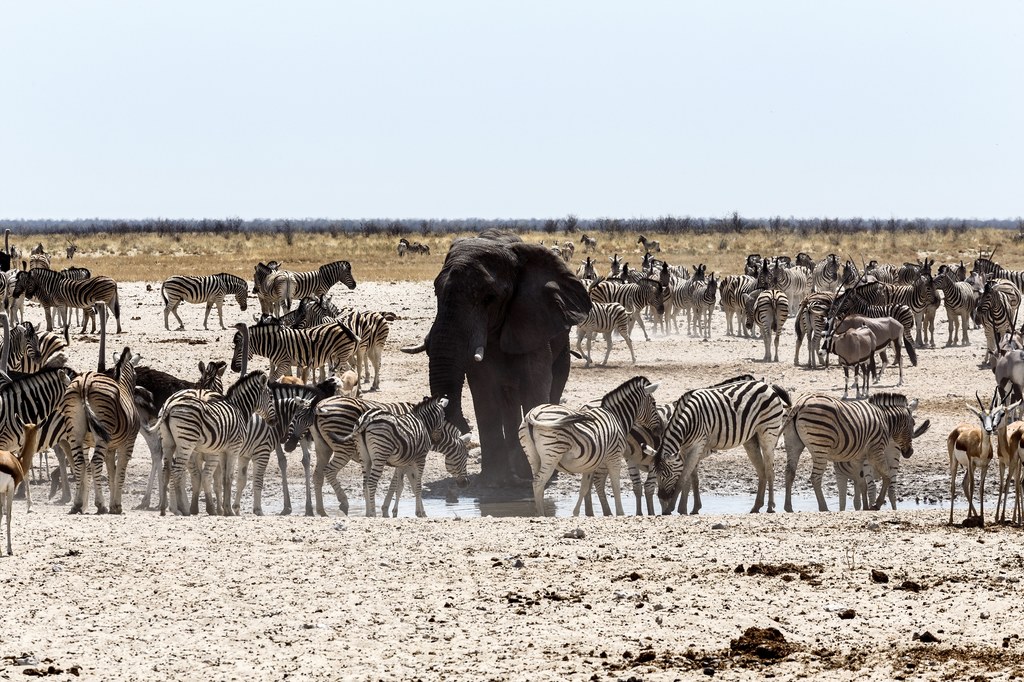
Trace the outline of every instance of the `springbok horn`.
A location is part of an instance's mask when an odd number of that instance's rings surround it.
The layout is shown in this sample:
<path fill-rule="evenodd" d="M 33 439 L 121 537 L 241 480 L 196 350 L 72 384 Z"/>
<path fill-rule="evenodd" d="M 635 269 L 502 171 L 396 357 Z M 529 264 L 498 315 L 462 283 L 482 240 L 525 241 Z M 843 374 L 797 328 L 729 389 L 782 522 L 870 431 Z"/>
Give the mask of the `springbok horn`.
<path fill-rule="evenodd" d="M 476 350 L 473 357 L 476 362 L 481 362 L 484 357 L 484 346 L 479 346 Z"/>
<path fill-rule="evenodd" d="M 985 412 L 985 408 L 980 398 L 980 394 L 979 391 L 976 391 L 976 398 L 979 405 L 983 412 L 984 410 Z"/>

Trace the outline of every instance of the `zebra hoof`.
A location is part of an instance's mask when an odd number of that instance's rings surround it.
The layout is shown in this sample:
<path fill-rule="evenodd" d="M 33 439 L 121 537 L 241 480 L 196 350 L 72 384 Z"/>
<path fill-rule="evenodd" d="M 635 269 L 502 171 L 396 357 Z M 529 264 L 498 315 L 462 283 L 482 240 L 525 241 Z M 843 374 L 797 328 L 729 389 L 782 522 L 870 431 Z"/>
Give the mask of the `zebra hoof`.
<path fill-rule="evenodd" d="M 279 512 L 279 516 L 286 516 L 291 515 L 292 511 L 290 507 L 285 507 Z"/>
<path fill-rule="evenodd" d="M 107 507 L 103 506 L 97 506 L 96 513 L 98 515 L 104 515 L 108 513 L 108 511 Z"/>
<path fill-rule="evenodd" d="M 144 500 L 137 505 L 132 509 L 137 510 L 151 510 L 151 502 Z"/>

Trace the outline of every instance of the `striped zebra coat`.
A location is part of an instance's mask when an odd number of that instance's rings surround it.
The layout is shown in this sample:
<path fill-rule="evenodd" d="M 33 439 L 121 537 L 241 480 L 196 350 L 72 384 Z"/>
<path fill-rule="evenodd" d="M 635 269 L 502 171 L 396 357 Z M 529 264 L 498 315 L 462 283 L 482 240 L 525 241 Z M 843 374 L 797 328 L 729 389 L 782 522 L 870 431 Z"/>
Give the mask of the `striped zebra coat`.
<path fill-rule="evenodd" d="M 117 326 L 117 333 L 121 333 L 120 312 L 117 283 L 109 277 L 99 276 L 85 280 L 72 280 L 56 271 L 37 269 L 18 272 L 14 295 L 17 296 L 23 293 L 27 298 L 35 298 L 44 307 L 48 332 L 53 330 L 52 307 L 77 308 L 90 308 L 97 303 L 104 303 L 113 312 Z M 68 333 L 68 317 L 65 309 L 64 320 L 64 331 L 66 341 Z M 84 324 L 81 333 L 86 333 Z"/>
<path fill-rule="evenodd" d="M 809 359 L 807 364 L 812 370 L 816 367 L 827 318 L 834 305 L 835 295 L 827 292 L 817 292 L 809 295 L 801 302 L 796 316 L 795 329 L 796 340 L 795 344 L 794 365 L 799 366 L 800 350 L 806 336 Z"/>
<path fill-rule="evenodd" d="M 628 433 L 637 424 L 655 425 L 659 419 L 652 394 L 658 386 L 640 375 L 625 382 L 605 395 L 598 407 L 576 410 L 560 405 L 542 404 L 531 409 L 525 416 L 519 430 L 519 439 L 533 471 L 533 487 L 537 515 L 544 515 L 543 490 L 556 469 L 572 473 L 591 474 L 606 469 L 611 479 L 616 515 L 623 515 L 619 479 L 622 460 L 626 452 Z M 580 498 L 589 493 L 589 479 L 581 486 Z"/>
<path fill-rule="evenodd" d="M 310 409 L 296 413 L 289 428 L 284 445 L 286 451 L 293 451 L 300 438 L 308 431 L 312 438 L 316 454 L 316 462 L 313 473 L 313 491 L 315 498 L 315 511 L 317 515 L 327 516 L 321 491 L 325 477 L 334 491 L 341 511 L 348 515 L 349 505 L 348 499 L 338 480 L 338 473 L 348 462 L 358 458 L 358 451 L 355 443 L 347 439 L 363 415 L 371 409 L 381 409 L 397 415 L 409 414 L 416 404 L 410 402 L 384 403 L 343 396 L 332 396 L 324 399 L 312 405 Z"/>
<path fill-rule="evenodd" d="M 576 349 L 583 356 L 581 344 L 583 339 L 587 339 L 586 367 L 592 366 L 591 348 L 594 337 L 599 333 L 603 334 L 606 342 L 606 354 L 601 364 L 606 366 L 612 347 L 612 333 L 617 332 L 625 341 L 630 352 L 632 363 L 637 363 L 629 332 L 630 315 L 623 306 L 617 303 L 595 303 L 586 319 L 577 326 L 577 336 Z"/>
<path fill-rule="evenodd" d="M 677 400 L 660 446 L 653 460 L 658 482 L 658 492 L 663 514 L 671 514 L 679 497 L 678 513 L 685 513 L 691 477 L 700 462 L 712 452 L 743 446 L 757 473 L 758 491 L 752 512 L 758 512 L 763 507 L 766 487 L 768 491 L 768 512 L 774 511 L 774 450 L 784 426 L 789 397 L 784 388 L 754 379 L 751 375 L 742 375 L 710 387 L 688 391 Z M 694 514 L 700 510 L 699 498 L 695 496 Z"/>
<path fill-rule="evenodd" d="M 590 296 L 593 303 L 618 303 L 631 313 L 630 334 L 634 324 L 639 324 L 646 340 L 650 339 L 642 321 L 641 312 L 648 306 L 653 306 L 659 315 L 664 313 L 663 290 L 661 283 L 657 280 L 642 278 L 640 281 L 620 284 L 606 280 L 595 284 L 590 290 Z"/>
<path fill-rule="evenodd" d="M 1000 353 L 1000 344 L 1005 334 L 1013 331 L 1013 327 L 1021 301 L 1021 293 L 1011 281 L 1003 279 L 991 279 L 985 281 L 984 287 L 979 296 L 974 315 L 974 321 L 983 327 L 986 337 L 987 350 L 984 363 L 987 367 L 994 363 Z"/>
<path fill-rule="evenodd" d="M 279 270 L 266 274 L 263 286 L 257 285 L 257 292 L 265 311 L 273 310 L 278 315 L 282 308 L 289 311 L 293 300 L 308 297 L 314 298 L 325 295 L 335 283 L 342 283 L 350 289 L 356 288 L 356 282 L 351 272 L 351 266 L 348 261 L 340 260 L 320 266 L 317 270 L 309 272 L 296 272 Z"/>
<path fill-rule="evenodd" d="M 454 425 L 446 421 L 442 425 L 438 438 L 432 441 L 431 450 L 443 454 L 445 470 L 453 477 L 456 489 L 449 488 L 448 501 L 457 496 L 457 489 L 466 487 L 469 482 L 467 466 L 468 458 L 468 450 L 467 445 L 471 437 L 469 434 L 462 435 Z M 399 500 L 402 490 L 404 480 L 408 479 L 411 487 L 415 490 L 416 482 L 414 467 L 407 466 L 396 470 L 381 506 L 382 514 L 386 518 L 390 514 L 388 509 L 393 500 L 390 515 L 397 518 Z"/>
<path fill-rule="evenodd" d="M 793 405 L 783 434 L 787 453 L 785 510 L 792 511 L 791 494 L 801 452 L 806 446 L 812 457 L 811 482 L 816 495 L 820 512 L 829 510 L 822 491 L 822 478 L 827 462 L 869 462 L 883 482 L 875 503 L 878 509 L 887 497 L 894 473 L 891 462 L 899 461 L 892 456 L 896 453 L 907 459 L 913 452 L 912 440 L 925 432 L 929 426 L 928 419 L 915 429 L 916 400 L 908 401 L 904 395 L 892 393 L 877 393 L 864 401 L 843 401 L 828 395 L 811 394 L 800 397 Z"/>
<path fill-rule="evenodd" d="M 964 345 L 969 345 L 968 330 L 971 316 L 977 305 L 978 295 L 970 285 L 963 281 L 956 281 L 949 270 L 941 271 L 934 279 L 935 287 L 943 293 L 943 302 L 947 316 L 948 334 L 946 346 L 955 345 L 958 341 Z"/>
<path fill-rule="evenodd" d="M 250 340 L 246 362 L 254 355 L 265 357 L 270 361 L 270 380 L 274 381 L 280 377 L 291 373 L 291 367 L 296 366 L 300 375 L 305 379 L 310 371 L 323 366 L 341 366 L 348 362 L 355 352 L 359 339 L 349 328 L 339 322 L 334 322 L 309 329 L 292 329 L 282 326 L 278 319 L 266 317 L 257 324 L 248 328 Z M 239 372 L 242 365 L 242 354 L 241 331 L 234 335 L 234 346 L 231 364 L 232 371 Z"/>
<path fill-rule="evenodd" d="M 727 335 L 737 335 L 742 334 L 745 338 L 749 333 L 743 322 L 745 316 L 744 295 L 756 292 L 756 278 L 746 275 L 731 275 L 722 278 L 719 288 L 720 294 L 721 307 L 726 317 Z M 733 319 L 735 315 L 736 325 L 734 332 Z"/>
<path fill-rule="evenodd" d="M 444 409 L 448 402 L 446 398 L 426 398 L 413 408 L 409 414 L 395 415 L 383 409 L 372 409 L 363 414 L 353 431 L 344 441 L 353 440 L 357 445 L 363 465 L 366 516 L 376 516 L 376 490 L 385 466 L 393 466 L 411 477 L 413 490 L 416 497 L 416 517 L 426 517 L 421 492 L 422 474 L 425 468 L 426 456 L 433 441 L 442 439 L 442 427 L 445 421 Z"/>
<path fill-rule="evenodd" d="M 256 413 L 272 426 L 277 421 L 274 406 L 267 384 L 267 377 L 262 371 L 253 371 L 240 379 L 220 398 L 212 395 L 207 399 L 186 394 L 168 402 L 161 411 L 159 420 L 165 467 L 170 463 L 170 477 L 174 479 L 175 499 L 171 510 L 176 514 L 189 515 L 192 507 L 185 502 L 184 471 L 194 466 L 193 456 L 200 455 L 221 457 L 221 479 L 217 483 L 223 492 L 217 512 L 226 515 L 232 514 L 230 489 L 236 461 L 246 447 L 250 447 L 251 417 Z M 161 491 L 161 515 L 165 513 L 167 505 L 167 476 Z"/>
<path fill-rule="evenodd" d="M 246 281 L 239 277 L 228 273 L 202 276 L 174 276 L 165 280 L 161 288 L 161 293 L 164 304 L 165 329 L 169 329 L 169 317 L 172 313 L 179 323 L 178 330 L 184 330 L 185 326 L 177 311 L 181 302 L 206 304 L 203 327 L 208 330 L 208 321 L 213 306 L 217 307 L 219 321 L 221 329 L 226 329 L 223 319 L 223 304 L 226 296 L 233 295 L 242 311 L 247 309 L 248 288 Z"/>
<path fill-rule="evenodd" d="M 110 513 L 122 514 L 122 491 L 128 463 L 132 455 L 141 421 L 135 403 L 135 367 L 140 359 L 138 355 L 132 356 L 127 346 L 119 357 L 111 373 L 89 371 L 77 376 L 68 385 L 55 409 L 64 417 L 72 459 L 72 467 L 77 480 L 77 494 L 70 512 L 81 513 L 88 502 L 90 477 L 94 487 L 97 512 L 102 514 L 108 511 L 103 499 L 100 481 L 105 466 L 110 488 Z M 94 443 L 91 463 L 88 467 L 85 452 L 87 438 L 90 434 Z"/>
<path fill-rule="evenodd" d="M 763 362 L 773 362 L 771 351 L 771 341 L 774 336 L 774 361 L 779 362 L 778 350 L 780 335 L 789 316 L 789 304 L 785 292 L 775 289 L 760 291 L 756 296 L 749 294 L 744 296 L 745 318 L 744 326 L 749 331 L 756 325 L 760 331 L 765 347 Z"/>
<path fill-rule="evenodd" d="M 67 357 L 62 351 L 68 346 L 59 334 L 52 332 L 39 333 L 31 322 L 24 322 L 11 329 L 11 344 L 9 362 L 9 368 L 14 371 L 29 374 L 33 374 L 49 367 L 63 367 L 66 363 Z"/>

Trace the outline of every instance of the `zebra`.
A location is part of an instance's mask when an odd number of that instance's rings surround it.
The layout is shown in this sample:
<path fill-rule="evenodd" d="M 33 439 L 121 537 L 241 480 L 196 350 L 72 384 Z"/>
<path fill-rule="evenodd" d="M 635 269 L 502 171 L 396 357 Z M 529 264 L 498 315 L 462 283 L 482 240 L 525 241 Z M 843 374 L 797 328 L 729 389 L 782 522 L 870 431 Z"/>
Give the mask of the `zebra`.
<path fill-rule="evenodd" d="M 300 437 L 308 429 L 313 440 L 316 454 L 316 462 L 313 473 L 313 491 L 315 498 L 315 513 L 320 516 L 327 516 L 323 501 L 322 487 L 325 477 L 333 488 L 343 514 L 348 514 L 349 503 L 346 495 L 337 479 L 338 472 L 350 461 L 356 458 L 358 453 L 354 443 L 346 439 L 365 412 L 371 409 L 381 409 L 397 415 L 409 414 L 416 404 L 411 402 L 383 403 L 342 396 L 334 396 L 323 399 L 306 411 L 298 411 L 294 417 L 284 444 L 284 449 L 289 452 L 295 449 Z"/>
<path fill-rule="evenodd" d="M 51 258 L 50 254 L 42 252 L 36 252 L 34 248 L 33 251 L 30 255 L 29 268 L 31 270 L 51 270 Z"/>
<path fill-rule="evenodd" d="M 670 293 L 670 314 L 676 333 L 678 333 L 678 315 L 680 311 L 686 311 L 688 331 L 692 336 L 694 324 L 694 293 L 699 284 L 705 282 L 706 264 L 697 264 L 691 277 L 685 278 Z"/>
<path fill-rule="evenodd" d="M 660 242 L 653 240 L 648 240 L 644 235 L 640 235 L 636 243 L 644 246 L 645 253 L 656 252 L 661 252 Z"/>
<path fill-rule="evenodd" d="M 441 453 L 445 459 L 445 469 L 453 478 L 458 488 L 465 488 L 469 482 L 467 467 L 469 434 L 462 435 L 456 427 L 446 420 L 441 427 L 439 437 L 432 442 L 432 450 Z M 415 468 L 407 466 L 396 470 L 382 504 L 382 516 L 387 517 L 390 504 L 394 500 L 391 512 L 391 517 L 397 517 L 399 499 L 405 478 L 409 479 L 411 487 L 416 488 Z M 453 492 L 450 488 L 449 495 Z"/>
<path fill-rule="evenodd" d="M 560 248 L 560 252 L 563 259 L 566 263 L 570 263 L 575 253 L 575 245 L 573 241 L 564 241 Z"/>
<path fill-rule="evenodd" d="M 779 362 L 778 351 L 780 335 L 789 315 L 789 304 L 785 292 L 775 289 L 761 291 L 757 295 L 751 294 L 744 295 L 745 319 L 744 325 L 747 330 L 751 330 L 756 322 L 762 336 L 765 348 L 764 362 L 772 362 L 771 343 L 773 335 L 775 352 L 774 357 L 775 362 Z"/>
<path fill-rule="evenodd" d="M 848 402 L 828 395 L 808 394 L 794 402 L 783 435 L 787 454 L 785 511 L 792 512 L 791 494 L 801 453 L 806 446 L 812 457 L 811 482 L 821 511 L 829 510 L 822 491 L 822 477 L 827 461 L 847 461 L 858 462 L 867 459 L 883 482 L 874 507 L 879 509 L 887 497 L 894 472 L 889 453 L 896 449 L 904 459 L 913 454 L 913 441 L 928 429 L 930 421 L 926 420 L 915 429 L 916 400 L 908 401 L 904 395 L 896 393 L 876 393 L 864 401 Z"/>
<path fill-rule="evenodd" d="M 53 327 L 51 307 L 82 308 L 89 307 L 98 302 L 103 302 L 113 313 L 117 324 L 116 333 L 122 333 L 117 283 L 109 277 L 99 276 L 86 280 L 71 280 L 55 271 L 38 269 L 18 272 L 15 296 L 22 293 L 29 298 L 37 297 L 46 314 L 47 331 L 51 331 Z M 65 310 L 64 333 L 67 342 L 69 321 Z M 84 324 L 81 333 L 86 333 Z"/>
<path fill-rule="evenodd" d="M 373 365 L 373 379 L 369 391 L 378 391 L 380 384 L 380 366 L 385 344 L 390 334 L 390 321 L 395 319 L 394 315 L 370 311 L 358 311 L 348 308 L 342 308 L 334 318 L 340 323 L 348 327 L 358 339 L 355 356 L 356 370 L 361 383 L 369 383 L 369 365 Z"/>
<path fill-rule="evenodd" d="M 654 456 L 654 468 L 658 483 L 658 494 L 663 514 L 671 514 L 679 497 L 678 513 L 685 513 L 691 478 L 701 460 L 714 451 L 730 449 L 742 445 L 757 473 L 758 491 L 752 512 L 759 512 L 764 503 L 764 493 L 768 490 L 768 512 L 774 512 L 774 450 L 782 432 L 790 399 L 788 394 L 782 387 L 757 380 L 749 375 L 741 375 L 710 387 L 687 391 L 676 402 L 661 443 Z M 700 510 L 699 496 L 695 495 L 694 514 Z"/>
<path fill-rule="evenodd" d="M 592 366 L 591 347 L 592 342 L 597 333 L 603 334 L 606 342 L 606 354 L 601 366 L 606 365 L 612 348 L 612 333 L 617 332 L 625 341 L 630 352 L 632 363 L 636 364 L 636 357 L 629 333 L 630 313 L 619 303 L 595 303 L 586 319 L 577 326 L 577 337 L 576 348 L 579 353 L 583 354 L 581 345 L 583 338 L 587 338 L 586 367 Z"/>
<path fill-rule="evenodd" d="M 63 351 L 68 346 L 61 336 L 53 332 L 45 332 L 39 333 L 31 322 L 24 322 L 12 328 L 9 367 L 14 371 L 29 374 L 33 374 L 45 368 L 60 367 L 65 366 L 67 359 Z"/>
<path fill-rule="evenodd" d="M 351 266 L 348 261 L 340 260 L 320 266 L 317 270 L 309 272 L 295 272 L 280 270 L 267 275 L 265 279 L 265 289 L 262 293 L 266 304 L 279 312 L 282 305 L 285 310 L 289 310 L 293 299 L 300 299 L 306 297 L 317 297 L 325 294 L 335 283 L 342 283 L 350 289 L 354 289 L 357 284 L 351 273 Z"/>
<path fill-rule="evenodd" d="M 408 250 L 409 246 L 409 242 L 405 237 L 399 239 L 397 246 L 397 253 L 398 257 L 402 258 Z"/>
<path fill-rule="evenodd" d="M 825 292 L 817 292 L 809 295 L 801 302 L 796 316 L 795 329 L 796 341 L 795 345 L 794 366 L 800 366 L 799 357 L 803 339 L 807 338 L 808 353 L 809 357 L 808 367 L 814 369 L 817 365 L 817 360 L 821 342 L 826 326 L 826 321 L 833 307 L 835 298 L 834 294 Z"/>
<path fill-rule="evenodd" d="M 916 343 L 919 348 L 925 347 L 926 332 L 925 312 L 928 307 L 936 303 L 937 299 L 935 292 L 934 280 L 928 272 L 924 272 L 910 285 L 891 285 L 888 298 L 888 303 L 906 305 L 913 311 L 916 330 Z M 934 337 L 931 343 L 934 347 Z"/>
<path fill-rule="evenodd" d="M 266 316 L 257 325 L 248 327 L 250 341 L 245 358 L 246 362 L 255 354 L 270 359 L 270 381 L 290 373 L 291 365 L 297 366 L 301 373 L 331 363 L 338 367 L 350 360 L 360 340 L 346 325 L 336 321 L 309 329 L 293 329 L 282 327 L 279 320 Z M 242 334 L 240 330 L 234 335 L 231 371 L 239 372 L 243 361 Z"/>
<path fill-rule="evenodd" d="M 587 256 L 586 260 L 577 268 L 576 273 L 577 278 L 584 280 L 590 280 L 592 281 L 597 279 L 597 274 L 591 257 Z"/>
<path fill-rule="evenodd" d="M 254 267 L 253 286 L 252 293 L 256 294 L 261 306 L 261 313 L 268 314 L 272 312 L 280 314 L 280 301 L 275 308 L 272 304 L 270 298 L 270 281 L 280 268 L 279 262 L 273 260 L 266 263 L 260 262 Z"/>
<path fill-rule="evenodd" d="M 657 487 L 656 476 L 653 471 L 653 454 L 659 446 L 664 432 L 664 428 L 671 416 L 673 405 L 657 405 L 657 419 L 645 425 L 635 424 L 628 434 L 626 452 L 624 456 L 635 499 L 635 513 L 638 517 L 644 514 L 644 502 L 646 502 L 647 515 L 655 516 L 654 498 Z M 608 476 L 607 468 L 602 468 L 592 474 L 584 474 L 580 489 L 584 491 L 582 501 L 586 503 L 585 514 L 593 517 L 593 510 L 589 492 L 590 488 L 596 488 L 604 516 L 612 515 L 605 491 L 605 482 Z M 580 499 L 573 511 L 574 516 L 579 514 Z M 697 487 L 695 470 L 692 480 L 695 492 Z M 641 473 L 647 473 L 646 480 L 641 477 Z"/>
<path fill-rule="evenodd" d="M 252 431 L 251 417 L 257 413 L 270 427 L 276 423 L 276 412 L 268 387 L 267 375 L 261 371 L 253 371 L 243 376 L 223 394 L 223 398 L 207 400 L 195 396 L 187 395 L 168 402 L 160 412 L 159 423 L 165 466 L 175 484 L 175 500 L 171 507 L 175 514 L 189 515 L 191 509 L 186 503 L 184 485 L 184 473 L 195 453 L 222 456 L 220 485 L 224 492 L 218 512 L 231 516 L 230 482 L 236 462 Z M 166 512 L 168 500 L 167 489 L 168 478 L 165 474 L 161 490 L 160 510 L 162 516 Z"/>
<path fill-rule="evenodd" d="M 143 365 L 136 367 L 136 386 L 148 390 L 151 396 L 148 406 L 140 406 L 140 433 L 146 442 L 151 454 L 151 469 L 143 497 L 136 509 L 151 509 L 152 491 L 156 485 L 163 465 L 163 452 L 157 420 L 161 409 L 168 403 L 183 395 L 200 396 L 218 396 L 223 394 L 222 376 L 228 364 L 223 361 L 215 361 L 208 363 L 198 362 L 199 380 L 195 382 L 188 381 L 162 371 Z"/>
<path fill-rule="evenodd" d="M 297 414 L 311 410 L 319 401 L 334 395 L 338 388 L 338 381 L 332 378 L 316 386 L 310 386 L 272 382 L 267 385 L 274 403 L 274 409 L 277 419 L 275 427 L 266 426 L 272 431 L 270 441 L 271 449 L 276 449 L 278 466 L 282 481 L 283 501 L 281 515 L 289 515 L 292 511 L 287 475 L 287 459 L 281 446 L 286 442 L 289 429 Z M 257 454 L 250 453 L 244 446 L 238 464 L 236 490 L 239 498 L 244 487 L 249 460 L 254 459 L 253 494 L 253 512 L 257 515 L 263 515 L 261 504 L 264 473 L 269 462 L 269 453 L 261 440 L 256 442 L 260 448 Z M 304 470 L 305 492 L 305 515 L 313 516 L 311 488 L 311 461 L 306 440 L 301 440 L 303 454 L 301 462 Z M 239 504 L 237 496 L 232 506 L 235 515 L 239 514 Z M 261 424 L 254 424 L 254 428 L 261 429 Z"/>
<path fill-rule="evenodd" d="M 357 445 L 363 463 L 364 495 L 367 517 L 376 516 L 376 489 L 385 466 L 389 465 L 402 470 L 411 478 L 416 501 L 416 517 L 425 517 L 421 492 L 421 481 L 427 454 L 433 441 L 440 439 L 445 418 L 444 410 L 448 402 L 446 398 L 425 397 L 409 414 L 395 415 L 383 409 L 371 409 L 361 416 L 351 434 L 343 438 L 342 442 L 354 441 Z"/>
<path fill-rule="evenodd" d="M 584 233 L 582 234 L 580 242 L 583 246 L 583 253 L 590 253 L 596 250 L 598 245 L 598 242 L 596 238 L 591 237 Z"/>
<path fill-rule="evenodd" d="M 625 454 L 627 436 L 634 425 L 657 423 L 658 415 L 652 395 L 659 385 L 642 376 L 635 376 L 606 394 L 598 407 L 578 410 L 559 405 L 543 404 L 536 406 L 525 415 L 519 429 L 519 440 L 529 460 L 533 474 L 533 489 L 537 515 L 544 516 L 543 490 L 556 469 L 573 473 L 590 474 L 605 468 L 610 475 L 615 504 L 616 515 L 623 515 L 619 481 L 621 462 Z M 580 499 L 589 492 L 589 480 L 586 486 L 581 484 Z"/>
<path fill-rule="evenodd" d="M 605 280 L 594 285 L 590 290 L 591 299 L 595 303 L 618 303 L 631 313 L 630 333 L 634 324 L 639 324 L 646 341 L 651 340 L 642 322 L 641 313 L 647 305 L 652 305 L 659 314 L 664 314 L 663 287 L 658 280 L 644 278 L 638 282 L 625 284 L 618 284 Z"/>
<path fill-rule="evenodd" d="M 719 288 L 721 307 L 725 314 L 727 327 L 726 334 L 731 336 L 738 335 L 748 336 L 748 332 L 743 322 L 745 315 L 743 296 L 755 292 L 756 278 L 746 275 L 731 275 L 722 278 Z M 734 332 L 733 319 L 735 315 L 736 325 Z"/>
<path fill-rule="evenodd" d="M 962 345 L 969 345 L 968 330 L 970 316 L 977 304 L 978 296 L 972 287 L 965 282 L 955 280 L 950 271 L 944 271 L 940 270 L 939 274 L 933 279 L 936 289 L 942 291 L 942 297 L 947 317 L 948 335 L 946 347 L 955 345 L 958 339 Z"/>
<path fill-rule="evenodd" d="M 771 265 L 768 259 L 763 259 L 761 268 L 757 277 L 757 288 L 762 289 L 777 289 L 786 292 L 788 300 L 797 306 L 809 292 L 808 280 L 811 274 L 809 270 L 801 266 L 784 267 L 778 259 Z"/>
<path fill-rule="evenodd" d="M 103 342 L 100 343 L 100 370 L 84 372 L 71 380 L 55 409 L 65 418 L 67 437 L 70 447 L 73 471 L 77 480 L 77 492 L 70 513 L 81 514 L 88 501 L 90 476 L 95 492 L 97 513 L 104 514 L 108 511 L 103 499 L 100 480 L 105 464 L 110 490 L 110 513 L 122 514 L 122 492 L 128 463 L 132 455 L 140 425 L 139 414 L 135 404 L 135 368 L 139 361 L 139 355 L 132 355 L 128 346 L 123 349 L 109 377 L 103 370 Z M 94 444 L 91 465 L 87 466 L 85 452 L 86 438 L 91 434 Z M 101 326 L 106 318 L 101 311 Z"/>
<path fill-rule="evenodd" d="M 1000 352 L 999 344 L 1005 333 L 1012 332 L 1021 299 L 1021 293 L 1011 281 L 1003 279 L 987 280 L 974 312 L 974 321 L 984 327 L 986 337 L 987 349 L 983 364 L 988 366 L 995 361 Z"/>
<path fill-rule="evenodd" d="M 216 304 L 221 329 L 226 329 L 223 319 L 223 303 L 226 295 L 234 295 L 241 311 L 247 310 L 248 289 L 245 280 L 235 275 L 223 273 L 213 275 L 199 276 L 173 276 L 164 281 L 161 288 L 161 295 L 164 302 L 164 311 L 165 329 L 169 330 L 169 317 L 172 313 L 179 323 L 178 330 L 184 330 L 185 326 L 176 310 L 182 301 L 193 303 L 207 303 L 203 326 L 208 330 L 208 321 L 212 308 Z"/>
<path fill-rule="evenodd" d="M 610 265 L 610 269 L 608 277 L 609 279 L 616 278 L 620 275 L 622 262 L 619 258 L 617 253 L 612 256 L 614 257 L 609 257 Z"/>
<path fill-rule="evenodd" d="M 693 319 L 696 325 L 697 332 L 706 338 L 710 338 L 711 332 L 711 318 L 716 300 L 717 290 L 717 282 L 713 271 L 706 281 L 696 283 L 692 291 L 692 295 L 694 315 Z"/>
<path fill-rule="evenodd" d="M 811 293 L 828 292 L 835 293 L 840 285 L 838 257 L 834 254 L 829 254 L 827 257 L 813 267 L 811 278 Z"/>
<path fill-rule="evenodd" d="M 985 275 L 986 279 L 997 278 L 1008 280 L 1013 283 L 1018 290 L 1024 291 L 1024 271 L 1007 270 L 1001 267 L 989 258 L 982 257 L 975 260 L 971 272 L 976 275 L 981 274 Z"/>

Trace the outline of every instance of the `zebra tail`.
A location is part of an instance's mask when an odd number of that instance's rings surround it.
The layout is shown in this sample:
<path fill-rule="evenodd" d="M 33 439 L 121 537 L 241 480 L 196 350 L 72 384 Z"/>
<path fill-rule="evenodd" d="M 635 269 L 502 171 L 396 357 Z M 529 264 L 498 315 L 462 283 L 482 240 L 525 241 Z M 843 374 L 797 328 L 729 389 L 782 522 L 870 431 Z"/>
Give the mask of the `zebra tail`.
<path fill-rule="evenodd" d="M 776 395 L 784 402 L 787 407 L 791 407 L 792 403 L 790 395 L 787 390 L 783 387 L 777 384 L 771 384 L 772 388 Z"/>
<path fill-rule="evenodd" d="M 904 347 L 911 362 L 912 366 L 917 366 L 917 356 L 912 339 L 908 335 L 904 335 L 903 339 Z"/>
<path fill-rule="evenodd" d="M 109 442 L 110 435 L 89 403 L 87 397 L 83 401 L 85 409 L 86 418 L 89 430 L 93 435 L 95 441 L 101 441 Z"/>

